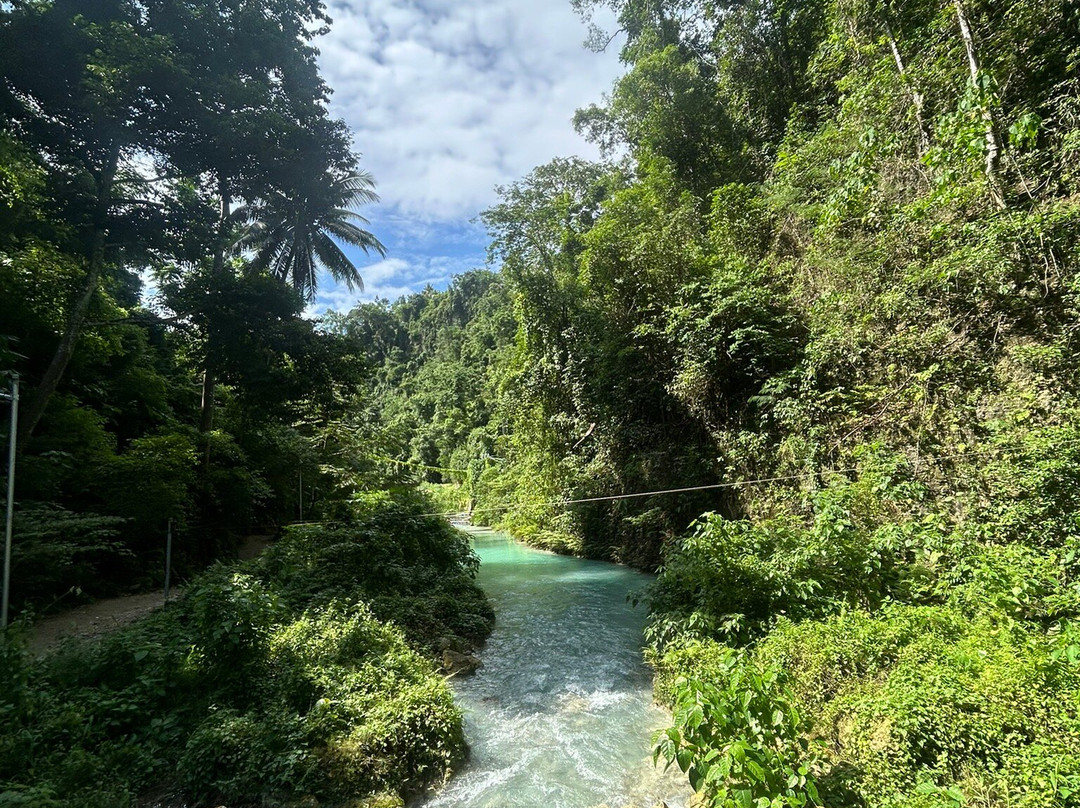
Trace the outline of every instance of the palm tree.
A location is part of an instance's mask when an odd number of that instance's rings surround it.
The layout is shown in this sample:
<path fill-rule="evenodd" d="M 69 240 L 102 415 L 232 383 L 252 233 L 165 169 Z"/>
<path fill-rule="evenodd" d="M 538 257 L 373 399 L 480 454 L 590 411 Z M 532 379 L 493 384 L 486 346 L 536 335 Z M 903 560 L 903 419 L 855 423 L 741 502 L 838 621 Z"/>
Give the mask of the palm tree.
<path fill-rule="evenodd" d="M 307 301 L 313 300 L 317 291 L 318 267 L 326 269 L 337 281 L 345 283 L 349 289 L 363 290 L 363 281 L 357 268 L 334 240 L 385 256 L 385 246 L 370 232 L 363 228 L 370 222 L 355 211 L 358 206 L 378 201 L 371 175 L 363 171 L 338 177 L 324 175 L 317 180 L 308 182 L 292 196 L 277 191 L 266 199 L 238 210 L 237 216 L 248 223 L 234 245 L 239 251 L 255 250 L 251 267 L 256 271 L 266 271 L 295 287 Z"/>

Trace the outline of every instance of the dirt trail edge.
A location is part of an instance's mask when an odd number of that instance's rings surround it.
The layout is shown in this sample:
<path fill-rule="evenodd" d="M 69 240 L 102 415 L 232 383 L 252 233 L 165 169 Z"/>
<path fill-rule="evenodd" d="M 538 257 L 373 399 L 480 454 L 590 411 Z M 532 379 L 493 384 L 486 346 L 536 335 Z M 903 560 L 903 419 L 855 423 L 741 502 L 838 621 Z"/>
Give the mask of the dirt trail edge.
<path fill-rule="evenodd" d="M 44 617 L 35 622 L 31 630 L 30 649 L 34 655 L 41 656 L 57 646 L 62 640 L 71 637 L 86 639 L 97 637 L 127 625 L 150 613 L 164 604 L 163 591 L 158 591 L 109 599 L 74 608 L 61 614 Z M 247 537 L 238 550 L 238 557 L 244 561 L 258 556 L 271 542 L 271 537 L 263 535 L 253 535 Z M 175 587 L 170 592 L 170 603 L 183 595 L 183 589 Z"/>
<path fill-rule="evenodd" d="M 66 638 L 73 637 L 84 639 L 100 636 L 133 622 L 163 605 L 163 592 L 154 592 L 109 599 L 78 607 L 64 613 L 42 618 L 33 625 L 29 647 L 32 653 L 38 656 L 45 654 Z M 170 594 L 170 602 L 182 594 L 182 590 L 174 588 Z"/>

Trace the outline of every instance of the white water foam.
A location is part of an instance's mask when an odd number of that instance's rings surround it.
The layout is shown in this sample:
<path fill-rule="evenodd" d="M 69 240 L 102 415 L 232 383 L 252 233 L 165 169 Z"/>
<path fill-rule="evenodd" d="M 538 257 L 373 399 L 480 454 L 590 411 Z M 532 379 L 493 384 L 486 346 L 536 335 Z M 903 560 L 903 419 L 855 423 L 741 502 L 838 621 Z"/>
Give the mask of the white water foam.
<path fill-rule="evenodd" d="M 626 593 L 640 590 L 647 578 L 626 568 L 535 552 L 494 533 L 476 539 L 482 562 L 479 580 L 496 608 L 497 626 L 481 656 L 485 664 L 474 677 L 454 682 L 456 697 L 466 714 L 466 735 L 473 749 L 470 761 L 442 792 L 423 804 L 427 808 L 649 808 L 661 800 L 673 808 L 684 808 L 691 793 L 684 776 L 654 768 L 649 753 L 651 733 L 671 720 L 652 704 L 649 677 L 641 658 L 641 629 L 644 615 L 627 604 Z"/>

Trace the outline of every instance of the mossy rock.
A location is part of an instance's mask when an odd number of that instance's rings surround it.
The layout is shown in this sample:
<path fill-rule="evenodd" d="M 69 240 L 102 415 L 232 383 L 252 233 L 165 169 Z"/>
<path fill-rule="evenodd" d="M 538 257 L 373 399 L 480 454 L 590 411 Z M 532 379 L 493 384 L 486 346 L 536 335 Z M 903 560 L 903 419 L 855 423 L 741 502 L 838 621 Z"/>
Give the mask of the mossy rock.
<path fill-rule="evenodd" d="M 342 808 L 404 808 L 404 800 L 399 796 L 392 793 L 383 793 L 366 797 L 348 805 Z"/>

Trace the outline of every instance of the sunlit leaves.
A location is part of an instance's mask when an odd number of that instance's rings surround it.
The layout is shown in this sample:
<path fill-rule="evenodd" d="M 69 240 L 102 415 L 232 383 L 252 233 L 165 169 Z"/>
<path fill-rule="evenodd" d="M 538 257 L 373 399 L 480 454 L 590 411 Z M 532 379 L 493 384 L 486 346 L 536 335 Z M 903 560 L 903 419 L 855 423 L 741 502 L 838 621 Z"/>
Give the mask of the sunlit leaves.
<path fill-rule="evenodd" d="M 710 673 L 716 677 L 708 682 L 682 678 L 674 684 L 673 727 L 658 733 L 654 740 L 654 761 L 663 758 L 669 766 L 674 763 L 687 774 L 694 789 L 703 792 L 709 805 L 718 808 L 743 808 L 750 805 L 791 808 L 820 804 L 814 777 L 820 765 L 816 753 L 804 738 L 806 726 L 776 667 L 761 669 L 754 660 L 730 651 Z"/>

